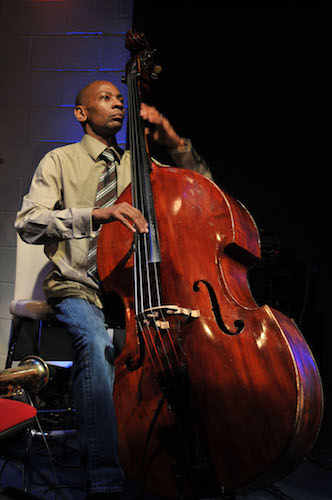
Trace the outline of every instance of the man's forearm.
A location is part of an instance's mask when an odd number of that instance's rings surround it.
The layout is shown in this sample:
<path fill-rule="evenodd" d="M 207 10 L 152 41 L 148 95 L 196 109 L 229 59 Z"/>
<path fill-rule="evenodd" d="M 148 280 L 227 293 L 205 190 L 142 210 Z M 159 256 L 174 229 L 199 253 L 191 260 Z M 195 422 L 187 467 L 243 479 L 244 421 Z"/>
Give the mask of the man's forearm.
<path fill-rule="evenodd" d="M 213 180 L 212 174 L 210 169 L 203 158 L 199 156 L 193 147 L 189 139 L 183 139 L 183 143 L 176 148 L 169 149 L 169 153 L 174 162 L 176 166 L 188 169 L 193 170 Z"/>
<path fill-rule="evenodd" d="M 71 208 L 60 210 L 49 210 L 36 205 L 30 200 L 25 198 L 22 206 L 22 210 L 18 213 L 15 223 L 15 227 L 23 240 L 28 243 L 41 244 L 45 243 L 50 240 L 60 240 L 91 237 L 95 234 L 92 225 L 92 208 Z"/>

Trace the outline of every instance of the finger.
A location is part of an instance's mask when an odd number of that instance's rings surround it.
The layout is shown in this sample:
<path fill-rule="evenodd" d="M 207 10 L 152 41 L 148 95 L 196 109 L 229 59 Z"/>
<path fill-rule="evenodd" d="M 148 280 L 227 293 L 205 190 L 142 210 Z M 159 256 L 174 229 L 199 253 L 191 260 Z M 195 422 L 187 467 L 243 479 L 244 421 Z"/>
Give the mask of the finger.
<path fill-rule="evenodd" d="M 129 205 L 122 206 L 119 215 L 123 216 L 125 219 L 129 219 L 139 232 L 148 232 L 148 223 L 142 213 L 137 209 L 128 204 Z"/>
<path fill-rule="evenodd" d="M 144 217 L 141 217 L 133 219 L 133 223 L 138 232 L 143 233 L 147 233 L 148 231 L 148 224 Z"/>
<path fill-rule="evenodd" d="M 146 104 L 142 103 L 141 104 L 140 115 L 143 119 L 147 119 L 148 113 L 148 106 Z"/>
<path fill-rule="evenodd" d="M 134 207 L 129 204 L 125 206 L 121 212 L 122 213 L 127 217 L 129 217 L 133 222 L 141 227 L 146 226 L 148 226 L 148 223 L 141 211 Z"/>
<path fill-rule="evenodd" d="M 117 219 L 121 222 L 129 229 L 133 232 L 145 233 L 149 233 L 148 225 L 147 223 L 140 221 L 135 220 L 137 221 L 132 220 L 133 224 L 130 223 L 127 216 L 124 216 L 120 215 Z"/>
<path fill-rule="evenodd" d="M 160 125 L 162 122 L 164 117 L 163 116 L 155 107 L 149 106 L 143 103 L 141 105 L 141 109 L 140 114 L 142 118 L 151 123 L 156 125 Z"/>
<path fill-rule="evenodd" d="M 135 227 L 132 225 L 126 217 L 119 214 L 117 218 L 118 221 L 120 222 L 132 232 L 135 233 L 136 231 Z"/>

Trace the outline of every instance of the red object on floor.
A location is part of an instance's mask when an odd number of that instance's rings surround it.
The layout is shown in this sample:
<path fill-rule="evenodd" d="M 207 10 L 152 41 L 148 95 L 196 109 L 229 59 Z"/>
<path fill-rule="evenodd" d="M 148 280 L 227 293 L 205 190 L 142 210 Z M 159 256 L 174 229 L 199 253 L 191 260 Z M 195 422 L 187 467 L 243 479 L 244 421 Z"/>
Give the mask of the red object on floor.
<path fill-rule="evenodd" d="M 37 413 L 37 409 L 25 403 L 10 399 L 0 398 L 0 437 L 2 437 L 10 432 L 18 430 L 28 426 L 33 419 Z"/>

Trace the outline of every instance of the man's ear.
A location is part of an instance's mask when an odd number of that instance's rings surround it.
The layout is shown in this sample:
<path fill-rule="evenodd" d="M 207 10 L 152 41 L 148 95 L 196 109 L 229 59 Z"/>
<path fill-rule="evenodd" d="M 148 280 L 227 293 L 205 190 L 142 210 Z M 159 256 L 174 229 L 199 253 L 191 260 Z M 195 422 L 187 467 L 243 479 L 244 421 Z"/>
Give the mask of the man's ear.
<path fill-rule="evenodd" d="M 76 118 L 79 122 L 84 123 L 87 119 L 87 113 L 86 115 L 85 107 L 82 105 L 77 105 L 74 110 L 74 113 Z"/>

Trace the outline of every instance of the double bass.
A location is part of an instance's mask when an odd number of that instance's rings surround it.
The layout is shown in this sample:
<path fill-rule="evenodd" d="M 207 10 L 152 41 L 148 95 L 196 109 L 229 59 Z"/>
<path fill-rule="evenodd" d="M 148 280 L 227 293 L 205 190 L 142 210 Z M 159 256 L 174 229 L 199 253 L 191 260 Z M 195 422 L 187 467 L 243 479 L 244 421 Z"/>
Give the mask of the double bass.
<path fill-rule="evenodd" d="M 323 400 L 321 381 L 315 361 L 305 340 L 293 320 L 267 305 L 259 307 L 252 296 L 247 277 L 249 267 L 260 258 L 260 239 L 254 220 L 244 206 L 204 176 L 186 169 L 158 166 L 150 157 L 140 112 L 142 96 L 151 79 L 158 73 L 153 58 L 154 53 L 142 34 L 130 30 L 126 37 L 126 46 L 132 53 L 125 72 L 128 89 L 128 129 L 132 174 L 132 182 L 121 195 L 118 202 L 126 201 L 142 211 L 149 224 L 149 234 L 130 233 L 119 221 L 104 225 L 99 236 L 97 260 L 99 274 L 105 293 L 119 296 L 124 308 L 127 342 L 117 359 L 114 397 L 118 426 L 120 460 L 127 476 L 150 492 L 168 498 L 202 498 L 247 492 L 263 487 L 280 479 L 304 460 L 312 448 L 320 428 Z"/>

